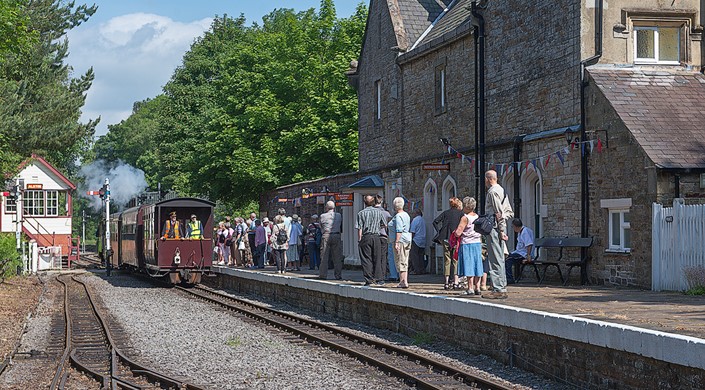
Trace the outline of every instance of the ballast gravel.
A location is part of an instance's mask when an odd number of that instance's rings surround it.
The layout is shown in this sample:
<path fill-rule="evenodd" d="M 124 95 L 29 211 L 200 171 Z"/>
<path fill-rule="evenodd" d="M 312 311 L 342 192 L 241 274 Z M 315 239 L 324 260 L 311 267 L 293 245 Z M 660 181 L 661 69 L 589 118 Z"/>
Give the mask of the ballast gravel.
<path fill-rule="evenodd" d="M 83 278 L 94 292 L 98 293 L 103 304 L 129 336 L 130 356 L 167 375 L 190 379 L 192 383 L 214 389 L 393 389 L 408 388 L 403 383 L 359 362 L 306 343 L 292 343 L 280 335 L 267 331 L 263 325 L 243 321 L 229 312 L 222 311 L 201 301 L 186 298 L 175 290 L 155 287 L 129 275 L 114 274 L 108 278 L 87 274 Z"/>

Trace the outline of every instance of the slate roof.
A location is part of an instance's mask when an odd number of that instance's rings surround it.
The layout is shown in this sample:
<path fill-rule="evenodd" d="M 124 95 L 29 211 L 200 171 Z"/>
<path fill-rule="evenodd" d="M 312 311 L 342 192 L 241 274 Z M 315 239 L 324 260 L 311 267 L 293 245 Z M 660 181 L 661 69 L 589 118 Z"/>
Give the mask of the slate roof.
<path fill-rule="evenodd" d="M 451 2 L 451 0 L 398 0 L 399 9 L 408 41 L 408 48 L 413 45 Z"/>
<path fill-rule="evenodd" d="M 624 69 L 591 67 L 589 73 L 595 82 L 634 137 L 658 168 L 675 168 L 680 169 L 705 167 L 705 76 L 699 73 L 682 71 L 654 70 L 636 68 Z"/>
<path fill-rule="evenodd" d="M 453 6 L 438 22 L 430 31 L 418 45 L 422 45 L 431 41 L 436 38 L 440 37 L 454 30 L 466 21 L 469 21 L 472 16 L 470 8 L 471 4 L 471 0 L 457 0 Z"/>
<path fill-rule="evenodd" d="M 348 186 L 348 188 L 377 188 L 384 187 L 384 182 L 379 176 L 375 175 L 371 175 L 363 178 Z"/>

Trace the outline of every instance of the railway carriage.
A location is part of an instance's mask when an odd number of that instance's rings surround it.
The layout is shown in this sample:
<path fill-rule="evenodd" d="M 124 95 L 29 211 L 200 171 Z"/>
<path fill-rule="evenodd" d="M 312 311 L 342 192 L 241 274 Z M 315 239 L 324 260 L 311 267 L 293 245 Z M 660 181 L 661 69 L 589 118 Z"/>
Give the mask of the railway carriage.
<path fill-rule="evenodd" d="M 172 284 L 182 283 L 193 284 L 200 283 L 203 272 L 209 272 L 212 262 L 213 239 L 212 235 L 214 223 L 213 216 L 214 203 L 205 200 L 193 198 L 175 198 L 151 204 L 147 204 L 127 209 L 111 216 L 111 247 L 114 255 L 110 257 L 113 268 L 130 268 L 145 272 L 151 276 L 168 278 Z M 171 212 L 175 212 L 178 220 L 185 231 L 190 216 L 194 214 L 203 224 L 202 239 L 187 239 L 183 237 L 172 239 L 162 238 L 162 229 Z"/>

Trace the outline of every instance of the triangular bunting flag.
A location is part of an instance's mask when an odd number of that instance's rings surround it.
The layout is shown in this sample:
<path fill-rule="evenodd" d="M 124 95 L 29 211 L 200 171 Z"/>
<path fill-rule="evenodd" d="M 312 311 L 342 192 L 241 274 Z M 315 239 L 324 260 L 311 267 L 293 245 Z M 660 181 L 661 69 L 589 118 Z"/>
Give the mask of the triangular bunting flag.
<path fill-rule="evenodd" d="M 598 138 L 597 143 L 597 147 L 598 153 L 601 153 L 602 151 L 602 144 L 601 139 Z"/>
<path fill-rule="evenodd" d="M 594 150 L 595 142 L 595 140 L 590 140 L 590 144 L 589 142 L 590 148 L 590 153 L 592 154 Z"/>
<path fill-rule="evenodd" d="M 560 161 L 563 166 L 564 162 L 564 159 L 560 151 L 556 152 L 556 155 Z"/>
<path fill-rule="evenodd" d="M 534 158 L 531 162 L 534 169 L 535 171 L 539 170 L 537 168 L 537 163 L 536 165 L 537 160 L 535 159 Z"/>
<path fill-rule="evenodd" d="M 550 161 L 551 157 L 550 153 L 546 158 L 544 167 L 545 169 L 548 165 Z"/>

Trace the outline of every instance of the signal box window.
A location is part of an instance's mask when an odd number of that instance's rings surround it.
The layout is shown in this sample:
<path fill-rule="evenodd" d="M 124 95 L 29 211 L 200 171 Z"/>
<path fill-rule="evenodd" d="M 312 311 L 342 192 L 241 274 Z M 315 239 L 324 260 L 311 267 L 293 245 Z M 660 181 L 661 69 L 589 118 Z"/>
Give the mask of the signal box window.
<path fill-rule="evenodd" d="M 17 207 L 15 199 L 5 198 L 5 212 L 8 213 L 16 213 L 17 211 Z"/>
<path fill-rule="evenodd" d="M 24 191 L 24 208 L 27 215 L 34 216 L 43 216 L 44 214 L 45 201 L 44 196 L 44 191 Z"/>
<path fill-rule="evenodd" d="M 634 27 L 635 41 L 635 61 L 639 63 L 679 64 L 680 60 L 680 28 L 676 27 Z"/>
<path fill-rule="evenodd" d="M 59 216 L 59 208 L 58 204 L 59 198 L 58 191 L 46 191 L 46 216 Z"/>

